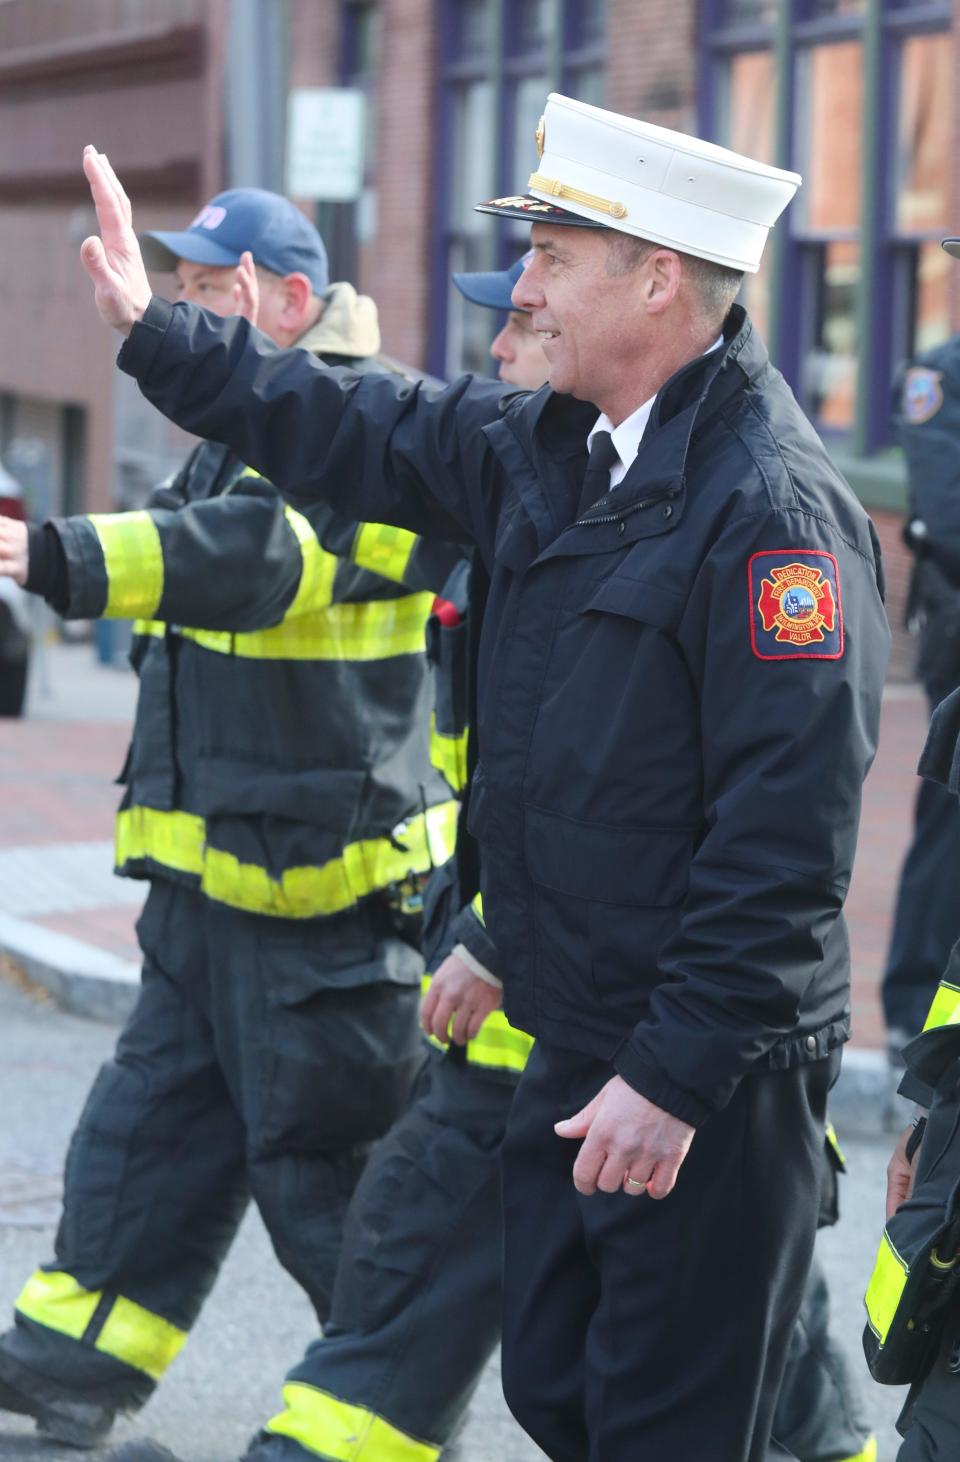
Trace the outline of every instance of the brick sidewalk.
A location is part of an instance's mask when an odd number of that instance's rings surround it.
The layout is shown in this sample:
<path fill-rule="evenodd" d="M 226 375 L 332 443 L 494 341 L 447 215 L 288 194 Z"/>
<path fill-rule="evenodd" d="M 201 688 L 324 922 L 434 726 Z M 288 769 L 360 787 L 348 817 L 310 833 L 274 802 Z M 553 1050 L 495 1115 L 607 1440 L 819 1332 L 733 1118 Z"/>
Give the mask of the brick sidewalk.
<path fill-rule="evenodd" d="M 113 780 L 122 764 L 128 734 L 126 724 L 34 721 L 0 721 L 0 791 L 4 815 L 0 821 L 0 910 L 75 938 L 125 960 L 137 961 L 134 925 L 144 886 L 111 876 L 112 814 L 120 797 Z M 853 957 L 854 1043 L 863 1046 L 883 1046 L 883 1030 L 878 995 L 898 871 L 908 841 L 916 785 L 915 768 L 927 724 L 923 698 L 915 687 L 892 687 L 883 703 L 881 748 L 866 787 L 859 853 L 847 909 Z"/>

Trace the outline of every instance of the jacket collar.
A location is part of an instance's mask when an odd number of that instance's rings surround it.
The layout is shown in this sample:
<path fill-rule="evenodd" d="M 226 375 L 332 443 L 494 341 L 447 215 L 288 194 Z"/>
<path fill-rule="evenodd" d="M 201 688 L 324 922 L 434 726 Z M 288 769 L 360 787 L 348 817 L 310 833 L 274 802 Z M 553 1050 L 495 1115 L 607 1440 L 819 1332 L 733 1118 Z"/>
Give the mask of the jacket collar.
<path fill-rule="evenodd" d="M 724 324 L 724 346 L 685 365 L 666 382 L 657 395 L 639 453 L 614 495 L 619 509 L 655 492 L 681 493 L 684 487 L 687 454 L 694 436 L 734 396 L 752 382 L 769 366 L 768 354 L 742 307 L 733 305 Z M 521 393 L 507 400 L 503 416 L 484 432 L 511 480 L 511 485 L 534 526 L 539 549 L 545 549 L 572 521 L 586 457 L 586 437 L 599 412 L 596 406 L 544 388 L 531 395 Z M 611 503 L 603 499 L 594 512 L 609 511 Z"/>

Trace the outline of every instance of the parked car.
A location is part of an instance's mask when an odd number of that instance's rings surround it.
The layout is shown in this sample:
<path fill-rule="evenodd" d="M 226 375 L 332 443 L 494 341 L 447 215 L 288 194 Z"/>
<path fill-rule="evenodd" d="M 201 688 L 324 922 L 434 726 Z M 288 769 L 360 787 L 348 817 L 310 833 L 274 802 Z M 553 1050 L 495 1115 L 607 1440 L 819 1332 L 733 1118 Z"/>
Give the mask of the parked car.
<path fill-rule="evenodd" d="M 30 619 L 27 594 L 9 578 L 0 578 L 0 716 L 18 716 L 22 714 L 25 700 L 29 663 L 30 637 Z M 25 520 L 26 512 L 20 485 L 0 463 L 0 515 Z"/>

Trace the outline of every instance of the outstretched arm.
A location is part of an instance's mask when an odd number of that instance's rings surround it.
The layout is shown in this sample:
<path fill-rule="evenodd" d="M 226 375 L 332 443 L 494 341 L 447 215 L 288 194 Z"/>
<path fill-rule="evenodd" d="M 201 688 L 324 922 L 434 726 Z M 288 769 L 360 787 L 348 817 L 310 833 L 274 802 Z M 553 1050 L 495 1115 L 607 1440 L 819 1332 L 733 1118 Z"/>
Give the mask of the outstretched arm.
<path fill-rule="evenodd" d="M 129 337 L 118 360 L 156 407 L 190 432 L 230 445 L 241 459 L 270 479 L 297 506 L 322 498 L 347 517 L 394 524 L 431 537 L 477 542 L 489 562 L 504 486 L 504 473 L 483 432 L 502 415 L 503 389 L 498 383 L 465 379 L 445 391 L 430 391 L 396 376 L 329 370 L 302 350 L 280 351 L 244 319 L 221 319 L 186 303 L 173 306 L 152 298 L 132 222 L 130 203 L 105 157 L 88 147 L 84 160 L 102 236 L 84 241 L 83 264 L 94 284 L 96 304 L 103 319 Z"/>

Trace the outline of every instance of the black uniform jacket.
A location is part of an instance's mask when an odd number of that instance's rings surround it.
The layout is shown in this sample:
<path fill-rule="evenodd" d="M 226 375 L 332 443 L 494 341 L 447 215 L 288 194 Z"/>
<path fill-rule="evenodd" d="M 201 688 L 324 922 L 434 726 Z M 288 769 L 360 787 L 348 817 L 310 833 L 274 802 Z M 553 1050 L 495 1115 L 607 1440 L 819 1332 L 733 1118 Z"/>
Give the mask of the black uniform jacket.
<path fill-rule="evenodd" d="M 753 1068 L 818 1058 L 847 1037 L 849 1021 L 849 947 L 841 911 L 851 872 L 863 779 L 874 754 L 888 644 L 876 535 L 738 306 L 728 316 L 724 347 L 683 368 L 659 393 L 638 457 L 621 486 L 575 520 L 587 433 L 597 409 L 549 391 L 505 396 L 496 384 L 465 378 L 441 393 L 374 375 L 328 372 L 299 352 L 279 352 L 246 325 L 155 301 L 120 353 L 120 362 L 157 406 L 188 429 L 224 440 L 295 500 L 319 497 L 359 515 L 477 544 L 491 578 L 478 668 L 479 763 L 471 792 L 470 827 L 483 848 L 484 912 L 504 962 L 507 1017 L 542 1040 L 609 1059 L 632 1086 L 677 1116 L 697 1124 L 728 1100 L 738 1080 Z"/>

